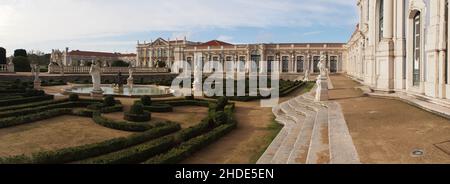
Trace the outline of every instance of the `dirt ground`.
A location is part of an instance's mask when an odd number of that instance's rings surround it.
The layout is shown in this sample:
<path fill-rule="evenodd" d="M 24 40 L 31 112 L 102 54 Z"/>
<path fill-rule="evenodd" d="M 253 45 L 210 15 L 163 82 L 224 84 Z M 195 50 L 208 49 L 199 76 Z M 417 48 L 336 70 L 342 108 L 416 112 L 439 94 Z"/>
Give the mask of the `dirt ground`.
<path fill-rule="evenodd" d="M 341 104 L 348 126 L 362 163 L 385 163 L 392 164 L 396 163 L 407 164 L 446 163 L 450 163 L 450 156 L 433 145 L 450 140 L 450 120 L 443 118 L 397 100 L 386 99 L 367 97 L 363 97 L 361 91 L 353 88 L 359 85 L 359 84 L 341 75 L 331 77 L 335 89 L 329 91 L 331 99 L 335 100 Z M 425 152 L 424 156 L 418 157 L 412 155 L 413 150 L 420 149 Z"/>
<path fill-rule="evenodd" d="M 127 132 L 119 131 L 103 127 L 94 123 L 90 118 L 86 118 L 73 116 L 61 116 L 42 121 L 38 121 L 30 124 L 22 125 L 9 128 L 0 129 L 0 156 L 10 156 L 24 154 L 29 154 L 41 151 L 54 150 L 69 147 L 77 146 L 99 142 L 119 137 L 131 135 L 131 133 Z"/>

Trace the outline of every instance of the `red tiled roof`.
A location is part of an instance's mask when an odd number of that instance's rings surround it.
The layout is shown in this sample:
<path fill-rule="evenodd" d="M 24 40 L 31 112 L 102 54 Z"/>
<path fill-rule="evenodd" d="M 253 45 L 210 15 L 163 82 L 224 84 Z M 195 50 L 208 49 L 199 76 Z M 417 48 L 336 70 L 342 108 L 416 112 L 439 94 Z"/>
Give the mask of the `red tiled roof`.
<path fill-rule="evenodd" d="M 116 53 L 100 52 L 86 51 L 74 50 L 69 52 L 70 55 L 83 56 L 88 56 L 105 57 L 127 57 L 136 56 L 136 54 L 126 54 Z"/>
<path fill-rule="evenodd" d="M 222 41 L 216 40 L 212 40 L 207 42 L 206 42 L 199 45 L 200 46 L 233 46 L 233 44 L 227 43 Z"/>

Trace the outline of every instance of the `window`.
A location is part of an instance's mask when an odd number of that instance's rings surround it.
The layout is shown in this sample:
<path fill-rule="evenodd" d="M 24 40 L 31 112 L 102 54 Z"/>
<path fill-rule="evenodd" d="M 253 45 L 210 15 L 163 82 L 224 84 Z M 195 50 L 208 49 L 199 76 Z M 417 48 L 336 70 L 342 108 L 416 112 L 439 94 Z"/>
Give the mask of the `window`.
<path fill-rule="evenodd" d="M 282 72 L 289 72 L 289 57 L 287 56 L 283 56 L 282 59 Z"/>
<path fill-rule="evenodd" d="M 296 69 L 297 73 L 305 72 L 304 71 L 304 56 L 298 56 L 297 59 L 297 67 Z"/>
<path fill-rule="evenodd" d="M 379 9 L 379 41 L 381 41 L 383 37 L 384 27 L 384 0 L 380 0 Z"/>
<path fill-rule="evenodd" d="M 330 59 L 330 72 L 332 73 L 336 73 L 338 70 L 338 65 L 337 56 L 331 56 Z"/>
<path fill-rule="evenodd" d="M 319 73 L 320 71 L 320 70 L 318 66 L 318 65 L 320 61 L 320 56 L 314 56 L 313 59 L 313 72 L 315 73 Z"/>
<path fill-rule="evenodd" d="M 273 63 L 275 59 L 275 57 L 273 56 L 268 56 L 267 66 L 267 70 L 268 72 L 272 72 L 273 71 L 273 67 L 272 69 L 273 66 Z"/>
<path fill-rule="evenodd" d="M 413 24 L 413 72 L 413 85 L 415 86 L 419 86 L 420 84 L 420 71 L 421 51 L 421 25 L 420 20 L 421 22 L 421 15 L 418 11 L 414 17 Z"/>

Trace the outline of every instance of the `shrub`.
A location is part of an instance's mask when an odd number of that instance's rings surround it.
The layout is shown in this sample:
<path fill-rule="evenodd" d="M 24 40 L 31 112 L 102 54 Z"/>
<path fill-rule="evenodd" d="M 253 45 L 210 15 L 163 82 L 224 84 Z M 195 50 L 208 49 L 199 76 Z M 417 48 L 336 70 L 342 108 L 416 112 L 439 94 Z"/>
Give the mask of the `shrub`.
<path fill-rule="evenodd" d="M 30 62 L 27 57 L 19 56 L 13 58 L 14 70 L 17 72 L 29 72 L 31 71 Z"/>
<path fill-rule="evenodd" d="M 152 104 L 152 100 L 150 96 L 142 96 L 141 99 L 141 103 L 145 106 L 151 106 Z"/>
<path fill-rule="evenodd" d="M 217 111 L 223 111 L 225 107 L 228 103 L 228 97 L 222 96 L 224 97 L 220 97 L 217 102 L 216 112 Z"/>
<path fill-rule="evenodd" d="M 228 122 L 228 114 L 227 114 L 223 111 L 220 111 L 216 112 L 214 118 L 214 122 L 216 123 L 216 127 L 217 126 L 224 124 Z"/>
<path fill-rule="evenodd" d="M 28 97 L 39 96 L 44 96 L 45 94 L 46 93 L 42 90 L 28 89 L 27 88 L 24 94 L 24 97 Z"/>
<path fill-rule="evenodd" d="M 55 97 L 51 95 L 46 95 L 44 96 L 36 96 L 23 98 L 10 100 L 6 100 L 0 101 L 0 106 L 4 107 L 9 106 L 13 106 L 28 103 L 39 102 L 44 101 L 51 100 Z"/>
<path fill-rule="evenodd" d="M 135 103 L 135 104 L 131 106 L 130 113 L 133 114 L 140 114 L 144 113 L 143 105 L 140 103 Z"/>
<path fill-rule="evenodd" d="M 151 115 L 149 112 L 145 112 L 141 103 L 136 103 L 131 107 L 130 112 L 126 112 L 125 115 L 125 120 L 135 122 L 146 122 L 151 120 Z"/>
<path fill-rule="evenodd" d="M 102 116 L 100 112 L 99 113 L 98 111 L 93 113 L 93 118 L 94 122 L 105 127 L 118 130 L 126 131 L 141 132 L 154 128 L 154 125 L 145 123 L 140 123 L 121 121 L 116 121 L 108 119 Z"/>
<path fill-rule="evenodd" d="M 78 101 L 79 99 L 79 95 L 77 94 L 70 94 L 69 97 L 69 101 Z"/>
<path fill-rule="evenodd" d="M 129 63 L 126 62 L 122 60 L 116 60 L 112 62 L 111 67 L 129 67 Z"/>
<path fill-rule="evenodd" d="M 117 103 L 116 102 L 114 98 L 114 96 L 110 95 L 109 95 L 104 98 L 104 102 L 103 105 L 106 106 L 113 106 Z"/>

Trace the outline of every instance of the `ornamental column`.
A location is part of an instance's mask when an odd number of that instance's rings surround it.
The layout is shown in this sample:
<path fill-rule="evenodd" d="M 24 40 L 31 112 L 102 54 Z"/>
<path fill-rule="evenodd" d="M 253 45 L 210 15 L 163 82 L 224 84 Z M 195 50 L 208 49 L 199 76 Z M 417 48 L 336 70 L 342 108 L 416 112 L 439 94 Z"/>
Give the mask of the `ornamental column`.
<path fill-rule="evenodd" d="M 390 0 L 385 0 L 383 4 L 384 11 L 383 12 L 384 17 L 383 22 L 384 27 L 383 28 L 383 37 L 378 47 L 376 61 L 378 68 L 380 72 L 379 76 L 377 77 L 376 86 L 375 90 L 379 91 L 388 92 L 393 92 L 395 87 L 394 67 L 395 62 L 394 61 L 394 48 L 393 35 L 394 31 L 393 27 L 394 11 L 394 1 Z"/>

